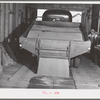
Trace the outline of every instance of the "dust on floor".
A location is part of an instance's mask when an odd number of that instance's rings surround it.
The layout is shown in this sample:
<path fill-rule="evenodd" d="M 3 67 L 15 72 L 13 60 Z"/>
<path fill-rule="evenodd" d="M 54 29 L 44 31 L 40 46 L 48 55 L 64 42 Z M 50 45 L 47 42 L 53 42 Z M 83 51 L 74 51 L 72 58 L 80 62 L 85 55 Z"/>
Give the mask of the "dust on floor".
<path fill-rule="evenodd" d="M 77 68 L 71 67 L 71 71 L 73 76 L 74 82 L 75 80 L 75 85 L 77 89 L 100 89 L 100 70 L 99 66 L 94 64 L 91 60 L 84 56 L 81 56 L 81 62 L 79 68 Z M 33 78 L 37 76 L 37 75 L 27 67 L 19 64 L 17 63 L 13 64 L 15 65 L 3 66 L 3 72 L 2 76 L 0 80 L 0 88 L 27 88 L 29 85 L 29 83 L 32 77 Z"/>

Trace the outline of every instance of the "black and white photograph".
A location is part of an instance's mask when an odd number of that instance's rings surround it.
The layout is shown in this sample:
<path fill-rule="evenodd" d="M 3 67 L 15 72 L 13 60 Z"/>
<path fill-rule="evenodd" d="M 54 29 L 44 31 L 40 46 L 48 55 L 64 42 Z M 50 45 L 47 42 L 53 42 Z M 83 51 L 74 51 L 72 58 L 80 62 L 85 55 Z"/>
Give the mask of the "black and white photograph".
<path fill-rule="evenodd" d="M 54 95 L 59 96 L 61 92 L 58 91 L 63 90 L 78 90 L 82 89 L 86 90 L 91 89 L 91 90 L 96 89 L 100 89 L 100 3 L 47 3 L 49 2 L 36 3 L 32 2 L 26 3 L 15 2 L 15 3 L 11 2 L 3 3 L 1 1 L 0 6 L 0 89 L 14 89 L 37 90 L 41 89 L 42 90 L 41 94 L 46 95 Z M 45 91 L 48 90 L 50 91 Z"/>

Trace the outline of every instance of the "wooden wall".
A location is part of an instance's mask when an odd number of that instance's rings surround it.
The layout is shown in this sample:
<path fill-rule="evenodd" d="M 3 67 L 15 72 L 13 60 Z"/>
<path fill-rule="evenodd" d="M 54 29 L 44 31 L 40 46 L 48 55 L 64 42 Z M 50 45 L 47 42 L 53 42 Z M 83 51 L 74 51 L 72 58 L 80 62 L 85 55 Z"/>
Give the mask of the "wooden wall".
<path fill-rule="evenodd" d="M 17 11 L 17 7 L 16 4 L 0 4 L 0 8 L 1 12 L 0 11 L 1 18 L 0 16 L 1 28 L 0 26 L 1 30 L 0 29 L 1 37 L 1 42 L 5 40 L 3 39 L 6 38 L 18 25 L 20 21 L 20 15 L 19 17 L 20 13 L 20 12 Z M 20 8 L 20 4 L 18 8 L 19 10 Z"/>
<path fill-rule="evenodd" d="M 29 7 L 27 7 L 27 4 L 15 3 L 0 3 L 0 61 L 0 65 L 2 65 L 1 63 L 2 63 L 4 59 L 2 58 L 8 58 L 6 57 L 1 57 L 3 56 L 1 55 L 6 56 L 4 49 L 1 48 L 1 45 L 3 48 L 2 44 L 5 44 L 5 50 L 8 50 L 7 53 L 13 56 L 17 54 L 18 54 L 17 48 L 19 47 L 19 38 L 23 33 L 30 25 L 35 19 L 36 18 L 37 10 L 33 8 Z M 13 58 L 15 58 L 14 56 Z"/>
<path fill-rule="evenodd" d="M 5 4 L 1 3 L 0 6 L 0 37 L 1 37 L 0 41 L 3 41 L 5 37 L 6 38 L 10 33 L 11 35 L 12 31 L 14 31 L 16 28 L 17 27 L 22 23 L 25 22 L 25 18 L 28 16 L 28 19 L 30 19 L 32 15 L 33 12 L 34 14 L 34 9 L 32 8 L 27 7 L 26 4 L 16 4 L 10 3 L 6 4 L 5 2 Z M 26 12 L 27 13 L 29 15 L 26 15 Z M 25 10 L 26 8 L 27 10 L 27 12 Z"/>
<path fill-rule="evenodd" d="M 88 40 L 88 35 L 91 29 L 92 15 L 92 9 L 88 8 L 90 9 L 85 9 L 82 13 L 81 23 L 81 27 L 84 37 L 83 35 L 84 39 L 84 40 Z"/>

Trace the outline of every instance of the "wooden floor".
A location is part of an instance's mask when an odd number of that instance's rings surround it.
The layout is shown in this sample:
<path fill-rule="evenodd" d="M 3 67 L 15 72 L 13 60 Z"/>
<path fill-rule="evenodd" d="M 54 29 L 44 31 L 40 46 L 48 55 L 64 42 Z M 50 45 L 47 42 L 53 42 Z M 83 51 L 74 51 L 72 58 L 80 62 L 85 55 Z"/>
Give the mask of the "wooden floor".
<path fill-rule="evenodd" d="M 28 68 L 25 66 L 20 65 L 16 63 L 15 65 L 10 65 L 5 67 L 4 65 L 4 71 L 1 77 L 0 82 L 0 88 L 27 88 L 30 80 L 33 76 L 34 77 L 35 74 Z"/>
<path fill-rule="evenodd" d="M 72 74 L 74 79 L 75 83 L 77 89 L 99 89 L 100 87 L 100 68 L 96 65 L 89 59 L 84 56 L 81 56 L 81 62 L 79 68 L 77 68 L 71 67 Z M 3 73 L 0 80 L 0 88 L 27 88 L 29 84 L 30 79 L 36 76 L 36 74 L 28 68 L 25 66 L 21 65 L 17 63 L 13 64 L 15 65 L 4 66 L 3 69 Z"/>
<path fill-rule="evenodd" d="M 72 68 L 72 71 L 73 75 L 76 85 L 77 89 L 99 89 L 100 87 L 100 70 L 99 66 L 95 64 L 89 59 L 84 56 L 81 57 L 81 62 L 79 68 Z"/>

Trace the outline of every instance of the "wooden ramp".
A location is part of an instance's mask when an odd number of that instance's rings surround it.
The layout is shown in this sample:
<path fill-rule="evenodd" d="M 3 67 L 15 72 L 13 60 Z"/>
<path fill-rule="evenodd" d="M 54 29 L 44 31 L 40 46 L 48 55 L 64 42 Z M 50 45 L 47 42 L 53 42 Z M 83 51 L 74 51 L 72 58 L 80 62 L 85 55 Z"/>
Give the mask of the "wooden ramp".
<path fill-rule="evenodd" d="M 30 83 L 28 87 L 29 88 L 42 89 L 75 89 L 76 88 L 75 85 L 74 81 L 72 77 L 68 78 L 58 77 L 44 76 L 37 76 L 33 77 L 30 81 Z"/>
<path fill-rule="evenodd" d="M 51 76 L 55 76 L 54 77 L 56 76 L 61 77 L 69 77 L 69 63 L 67 59 L 62 59 L 48 58 L 39 58 L 38 72 L 36 73 L 39 75 Z"/>

